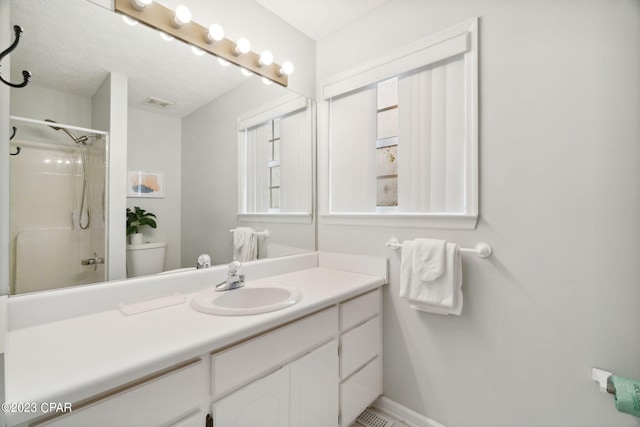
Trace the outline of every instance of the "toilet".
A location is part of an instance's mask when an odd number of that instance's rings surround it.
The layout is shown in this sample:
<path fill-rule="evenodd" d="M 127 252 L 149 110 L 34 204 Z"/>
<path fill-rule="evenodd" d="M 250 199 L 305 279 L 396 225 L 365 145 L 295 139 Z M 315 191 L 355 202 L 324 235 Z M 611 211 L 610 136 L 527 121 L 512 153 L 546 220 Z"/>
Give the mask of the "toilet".
<path fill-rule="evenodd" d="M 127 278 L 136 277 L 160 273 L 164 270 L 167 242 L 157 242 L 155 243 L 133 244 L 127 244 Z"/>

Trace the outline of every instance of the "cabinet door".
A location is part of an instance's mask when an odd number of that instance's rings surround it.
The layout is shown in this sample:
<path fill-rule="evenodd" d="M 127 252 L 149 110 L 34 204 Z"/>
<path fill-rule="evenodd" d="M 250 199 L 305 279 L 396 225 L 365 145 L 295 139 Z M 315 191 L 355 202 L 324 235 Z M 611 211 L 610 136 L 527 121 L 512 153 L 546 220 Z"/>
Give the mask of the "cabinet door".
<path fill-rule="evenodd" d="M 325 427 L 336 426 L 338 422 L 338 412 L 339 398 L 338 394 L 339 384 L 337 342 L 335 339 L 290 364 L 291 396 L 291 427 Z"/>
<path fill-rule="evenodd" d="M 204 374 L 201 361 L 163 375 L 100 400 L 95 403 L 45 423 L 41 425 L 49 427 L 89 426 L 96 427 L 131 426 L 155 426 L 166 425 L 198 412 L 201 406 Z"/>
<path fill-rule="evenodd" d="M 263 378 L 258 380 L 214 403 L 213 408 L 214 425 L 221 427 L 289 427 L 289 369 L 285 367 Z"/>
<path fill-rule="evenodd" d="M 198 412 L 178 421 L 174 423 L 169 424 L 169 427 L 204 427 L 206 419 L 206 415 L 200 411 Z"/>

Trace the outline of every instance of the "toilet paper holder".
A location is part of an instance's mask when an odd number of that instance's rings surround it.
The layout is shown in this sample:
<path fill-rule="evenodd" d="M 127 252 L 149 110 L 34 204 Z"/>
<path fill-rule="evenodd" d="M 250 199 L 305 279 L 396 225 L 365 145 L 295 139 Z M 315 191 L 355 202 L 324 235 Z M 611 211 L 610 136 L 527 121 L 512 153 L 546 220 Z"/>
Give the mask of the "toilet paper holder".
<path fill-rule="evenodd" d="M 600 391 L 604 393 L 605 391 L 611 394 L 615 394 L 615 390 L 613 387 L 613 385 L 608 382 L 608 378 L 613 375 L 613 373 L 597 368 L 592 368 L 592 379 L 599 383 Z"/>

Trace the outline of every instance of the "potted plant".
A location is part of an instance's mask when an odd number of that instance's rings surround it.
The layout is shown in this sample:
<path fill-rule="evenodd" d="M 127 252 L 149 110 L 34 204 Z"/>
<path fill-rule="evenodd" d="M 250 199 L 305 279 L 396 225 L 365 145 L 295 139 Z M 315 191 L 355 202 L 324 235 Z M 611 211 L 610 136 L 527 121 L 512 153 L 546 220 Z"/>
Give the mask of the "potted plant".
<path fill-rule="evenodd" d="M 141 230 L 145 225 L 155 229 L 157 226 L 155 219 L 156 218 L 155 214 L 146 211 L 139 207 L 135 206 L 133 211 L 128 207 L 126 212 L 127 222 L 126 235 L 130 237 L 130 244 L 143 244 L 143 234 Z"/>

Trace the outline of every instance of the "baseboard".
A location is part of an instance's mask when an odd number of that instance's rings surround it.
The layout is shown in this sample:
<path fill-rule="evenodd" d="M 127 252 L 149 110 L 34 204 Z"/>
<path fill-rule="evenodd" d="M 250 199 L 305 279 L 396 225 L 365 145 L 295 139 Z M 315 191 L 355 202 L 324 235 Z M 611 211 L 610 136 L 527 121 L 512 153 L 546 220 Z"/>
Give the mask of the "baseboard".
<path fill-rule="evenodd" d="M 371 406 L 380 411 L 388 414 L 410 427 L 445 427 L 445 426 L 430 418 L 416 412 L 384 396 L 380 396 Z"/>

